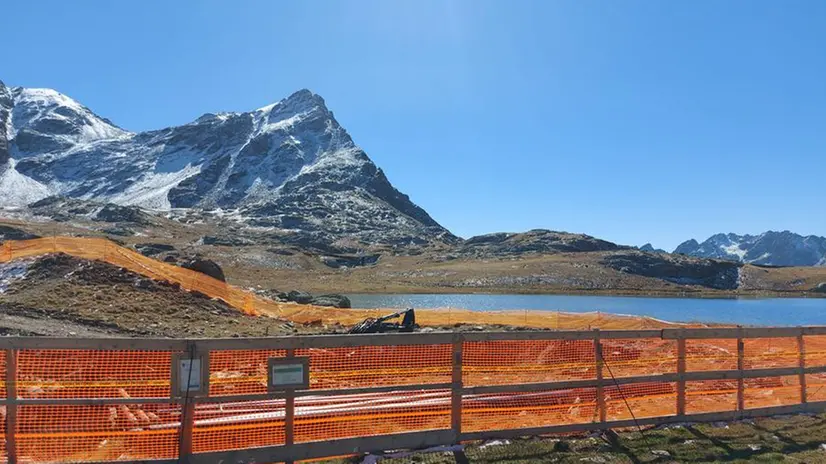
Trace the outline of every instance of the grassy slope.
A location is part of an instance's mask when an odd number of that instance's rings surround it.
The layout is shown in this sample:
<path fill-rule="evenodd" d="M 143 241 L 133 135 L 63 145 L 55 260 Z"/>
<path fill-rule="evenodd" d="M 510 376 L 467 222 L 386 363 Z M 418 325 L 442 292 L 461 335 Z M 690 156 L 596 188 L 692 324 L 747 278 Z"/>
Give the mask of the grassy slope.
<path fill-rule="evenodd" d="M 697 463 L 720 462 L 733 463 L 762 462 L 817 463 L 826 462 L 826 450 L 821 447 L 826 440 L 826 414 L 785 416 L 730 423 L 681 425 L 645 430 L 642 435 L 637 431 L 622 431 L 610 439 L 598 435 L 576 437 L 534 438 L 501 441 L 487 444 L 475 443 L 466 446 L 465 453 L 468 462 L 474 464 L 513 463 L 608 463 L 612 464 L 653 463 Z M 414 462 L 438 464 L 453 464 L 458 462 L 452 454 L 417 453 L 407 457 L 382 460 L 383 464 L 398 464 Z M 329 461 L 341 463 L 362 461 L 354 459 Z"/>

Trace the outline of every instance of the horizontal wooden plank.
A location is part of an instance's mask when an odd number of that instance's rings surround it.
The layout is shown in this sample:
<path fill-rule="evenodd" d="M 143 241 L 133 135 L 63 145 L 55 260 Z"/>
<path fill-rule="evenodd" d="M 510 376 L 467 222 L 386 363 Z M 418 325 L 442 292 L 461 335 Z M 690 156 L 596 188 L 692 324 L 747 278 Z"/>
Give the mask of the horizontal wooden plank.
<path fill-rule="evenodd" d="M 802 333 L 811 335 L 820 334 L 826 334 L 826 327 L 750 327 L 738 328 L 708 328 L 686 329 L 662 329 L 662 338 L 667 339 L 685 338 L 688 339 L 731 339 L 740 337 L 747 338 L 796 337 Z"/>
<path fill-rule="evenodd" d="M 450 443 L 455 436 L 451 430 L 433 430 L 435 431 L 418 432 L 343 439 L 295 444 L 290 447 L 284 446 L 279 446 L 222 452 L 193 454 L 188 461 L 191 464 L 230 464 L 260 462 L 272 462 L 295 461 L 325 457 L 400 449 L 420 449 Z"/>
<path fill-rule="evenodd" d="M 20 405 L 113 405 L 122 404 L 133 405 L 156 404 L 179 404 L 183 403 L 183 398 L 56 398 L 52 399 L 46 398 L 37 398 L 25 399 L 21 398 L 16 400 L 12 399 L 6 399 L 0 400 L 0 404 L 5 404 L 14 403 Z"/>
<path fill-rule="evenodd" d="M 35 337 L 0 337 L 0 349 L 76 349 L 80 350 L 159 351 L 186 351 L 189 343 L 186 339 L 153 339 L 131 338 L 79 338 Z"/>
<path fill-rule="evenodd" d="M 457 335 L 451 332 L 442 332 L 439 333 L 370 334 L 362 335 L 325 335 L 257 338 L 205 339 L 193 339 L 199 350 L 250 350 L 283 349 L 334 348 L 340 347 L 407 345 L 420 345 L 451 344 Z"/>

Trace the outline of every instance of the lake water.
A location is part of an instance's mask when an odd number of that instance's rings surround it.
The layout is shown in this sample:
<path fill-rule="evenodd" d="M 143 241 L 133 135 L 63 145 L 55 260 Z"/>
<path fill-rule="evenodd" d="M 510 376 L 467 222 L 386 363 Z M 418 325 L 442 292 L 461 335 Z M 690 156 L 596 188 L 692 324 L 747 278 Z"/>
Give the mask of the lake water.
<path fill-rule="evenodd" d="M 465 294 L 348 294 L 354 308 L 462 308 L 482 311 L 518 309 L 539 310 L 558 310 L 572 312 L 600 311 L 614 313 L 647 316 L 668 321 L 683 322 L 713 322 L 730 324 L 787 326 L 810 325 L 826 325 L 826 298 L 749 298 L 727 299 L 674 298 L 554 295 L 499 295 Z"/>

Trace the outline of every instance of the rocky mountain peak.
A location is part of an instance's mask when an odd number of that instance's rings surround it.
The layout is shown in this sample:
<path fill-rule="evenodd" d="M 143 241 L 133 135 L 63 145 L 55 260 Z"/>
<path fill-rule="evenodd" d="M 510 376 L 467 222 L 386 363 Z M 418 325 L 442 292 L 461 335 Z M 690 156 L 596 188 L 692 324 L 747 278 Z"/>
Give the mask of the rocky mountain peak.
<path fill-rule="evenodd" d="M 698 257 L 723 259 L 762 265 L 791 266 L 814 266 L 826 264 L 826 237 L 810 236 L 803 236 L 787 230 L 780 232 L 768 231 L 758 235 L 718 234 L 713 235 L 700 244 L 694 239 L 685 242 L 676 248 L 674 252 Z"/>
<path fill-rule="evenodd" d="M 28 204 L 53 194 L 162 211 L 187 209 L 203 211 L 221 209 L 226 217 L 280 233 L 313 235 L 312 240 L 331 241 L 345 238 L 392 246 L 418 245 L 432 241 L 456 241 L 454 237 L 390 183 L 382 170 L 377 167 L 336 120 L 322 97 L 305 88 L 275 103 L 246 113 L 208 113 L 189 124 L 136 134 L 126 132 L 53 89 L 12 89 L 11 128 L 7 160 L 3 160 L 6 178 L 0 176 L 0 206 Z"/>

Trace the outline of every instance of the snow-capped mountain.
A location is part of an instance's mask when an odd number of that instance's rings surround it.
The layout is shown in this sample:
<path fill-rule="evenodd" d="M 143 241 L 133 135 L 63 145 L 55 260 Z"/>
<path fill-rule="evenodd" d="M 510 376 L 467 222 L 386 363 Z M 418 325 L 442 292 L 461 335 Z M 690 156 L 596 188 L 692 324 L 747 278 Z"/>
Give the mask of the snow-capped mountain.
<path fill-rule="evenodd" d="M 331 238 L 356 238 L 364 241 L 397 244 L 435 240 L 454 241 L 453 236 L 390 184 L 385 176 L 340 126 L 320 96 L 303 89 L 283 100 L 251 112 L 207 114 L 186 125 L 136 134 L 122 129 L 68 97 L 50 89 L 9 88 L 0 83 L 0 206 L 21 206 L 54 195 L 136 206 L 158 211 L 177 209 L 219 210 L 251 225 L 322 234 Z"/>
<path fill-rule="evenodd" d="M 812 236 L 803 236 L 787 231 L 779 232 L 770 231 L 757 235 L 717 234 L 699 244 L 694 238 L 679 245 L 673 252 L 700 257 L 713 258 L 744 262 L 754 264 L 784 266 L 826 266 L 826 237 Z"/>

